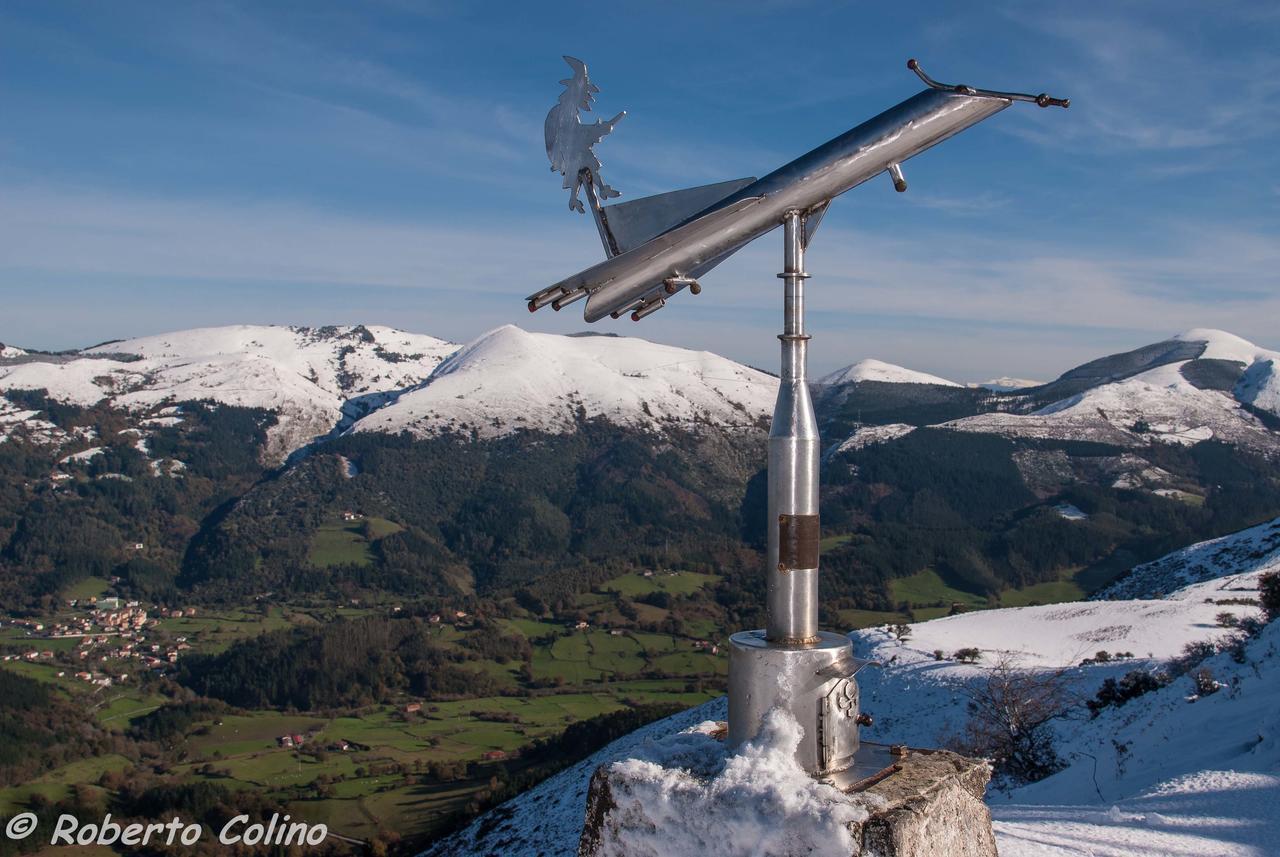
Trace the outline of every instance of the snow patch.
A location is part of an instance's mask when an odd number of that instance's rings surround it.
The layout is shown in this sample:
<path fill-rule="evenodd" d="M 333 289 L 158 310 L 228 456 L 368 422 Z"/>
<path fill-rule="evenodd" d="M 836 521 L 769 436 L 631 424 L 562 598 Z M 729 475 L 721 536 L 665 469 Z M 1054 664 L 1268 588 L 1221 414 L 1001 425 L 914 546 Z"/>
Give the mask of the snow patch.
<path fill-rule="evenodd" d="M 756 740 L 744 744 L 736 754 L 727 756 L 721 742 L 707 735 L 709 723 L 648 746 L 646 756 L 613 763 L 613 795 L 624 830 L 607 832 L 600 853 L 617 857 L 734 857 L 747 854 L 847 857 L 856 848 L 848 825 L 865 821 L 869 815 L 867 805 L 852 801 L 838 789 L 818 782 L 801 768 L 793 757 L 805 731 L 788 711 L 773 708 Z"/>
<path fill-rule="evenodd" d="M 1063 518 L 1067 520 L 1078 521 L 1086 520 L 1089 516 L 1074 505 L 1066 502 L 1057 504 L 1053 507 L 1055 512 Z"/>
<path fill-rule="evenodd" d="M 1007 392 L 1040 386 L 1045 382 L 1005 376 L 975 383 L 968 386 L 987 389 L 995 392 Z"/>

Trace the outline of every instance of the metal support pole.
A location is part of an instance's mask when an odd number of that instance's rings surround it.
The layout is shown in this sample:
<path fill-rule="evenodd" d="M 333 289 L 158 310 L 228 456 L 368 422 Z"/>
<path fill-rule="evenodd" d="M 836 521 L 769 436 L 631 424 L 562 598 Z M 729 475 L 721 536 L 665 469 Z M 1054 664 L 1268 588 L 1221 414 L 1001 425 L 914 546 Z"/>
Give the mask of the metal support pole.
<path fill-rule="evenodd" d="M 804 243 L 804 215 L 800 210 L 787 211 L 784 221 L 784 271 L 778 275 L 784 282 L 784 329 L 781 335 L 781 377 L 769 438 L 768 477 L 767 638 L 770 642 L 789 645 L 809 645 L 818 639 L 818 596 L 817 585 L 819 542 L 818 500 L 820 445 L 817 424 L 807 382 L 807 345 L 810 337 L 804 332 Z"/>
<path fill-rule="evenodd" d="M 788 210 L 784 220 L 784 325 L 781 336 L 781 378 L 769 437 L 768 486 L 767 620 L 765 630 L 742 631 L 731 636 L 729 645 L 728 744 L 733 749 L 756 737 L 770 710 L 784 709 L 805 729 L 804 736 L 795 749 L 795 759 L 807 772 L 827 774 L 854 769 L 859 746 L 857 670 L 865 663 L 854 657 L 852 643 L 845 635 L 818 631 L 817 578 L 819 559 L 818 495 L 820 447 L 817 423 L 807 383 L 807 336 L 804 326 L 804 214 L 798 210 Z"/>

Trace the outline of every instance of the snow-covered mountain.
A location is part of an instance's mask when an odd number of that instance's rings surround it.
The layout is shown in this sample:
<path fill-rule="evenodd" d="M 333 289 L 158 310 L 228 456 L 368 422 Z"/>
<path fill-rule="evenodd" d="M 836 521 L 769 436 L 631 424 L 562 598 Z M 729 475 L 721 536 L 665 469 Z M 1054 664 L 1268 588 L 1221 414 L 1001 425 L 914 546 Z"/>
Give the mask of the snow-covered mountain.
<path fill-rule="evenodd" d="M 202 400 L 271 410 L 279 418 L 269 435 L 268 457 L 278 460 L 315 437 L 329 432 L 347 416 L 358 416 L 396 391 L 423 381 L 456 346 L 438 338 L 378 326 L 302 327 L 241 325 L 198 329 L 107 343 L 75 353 L 55 355 L 19 354 L 0 365 L 0 390 L 44 388 L 53 399 L 87 406 L 102 403 L 142 415 L 173 402 Z"/>
<path fill-rule="evenodd" d="M 943 378 L 874 359 L 865 359 L 820 378 L 817 383 L 823 386 L 830 386 L 867 381 L 894 383 L 921 384 L 956 387 L 961 385 Z"/>
<path fill-rule="evenodd" d="M 566 336 L 529 332 L 508 324 L 483 335 L 443 362 L 427 382 L 356 423 L 352 430 L 428 435 L 451 430 L 489 438 L 524 429 L 560 432 L 571 431 L 580 418 L 601 417 L 618 424 L 648 428 L 714 426 L 724 429 L 759 428 L 772 412 L 778 380 L 766 374 L 705 351 L 693 351 L 631 338 L 602 335 Z"/>
<path fill-rule="evenodd" d="M 1280 352 L 1266 350 L 1222 330 L 1194 329 L 1161 343 L 1078 367 L 1051 384 L 1021 392 L 1050 402 L 1029 413 L 986 413 L 944 423 L 947 428 L 1007 436 L 1097 441 L 1123 446 L 1144 446 L 1151 441 L 1190 445 L 1210 438 L 1257 449 L 1274 449 L 1277 435 L 1266 426 L 1268 418 L 1280 416 Z"/>
<path fill-rule="evenodd" d="M 1208 696 L 1198 695 L 1189 675 L 1091 719 L 1083 709 L 1056 729 L 1057 750 L 1067 767 L 1040 782 L 988 796 L 1002 857 L 1166 857 L 1173 854 L 1262 857 L 1280 840 L 1280 816 L 1273 811 L 1280 792 L 1280 624 L 1275 621 L 1247 645 L 1241 657 L 1223 653 L 1204 661 L 1222 689 Z M 857 652 L 884 665 L 859 674 L 864 709 L 875 715 L 875 726 L 864 733 L 868 740 L 934 747 L 961 727 L 968 717 L 965 684 L 982 680 L 1001 655 L 1031 669 L 1068 668 L 1083 694 L 1092 695 L 1103 681 L 1139 667 L 1152 668 L 1190 643 L 1210 641 L 1227 632 L 1213 620 L 1224 609 L 1241 617 L 1258 612 L 1240 601 L 1255 597 L 1260 575 L 1280 569 L 1279 520 L 1185 550 L 1137 569 L 1125 598 L 1055 606 L 987 610 L 916 624 L 905 641 L 880 628 L 853 633 Z M 576 854 L 590 775 L 600 765 L 644 753 L 644 748 L 703 721 L 726 718 L 723 698 L 636 731 L 484 816 L 427 852 L 432 857 L 499 854 L 556 856 Z M 949 653 L 968 647 L 980 649 L 984 658 L 974 665 L 935 659 L 934 649 Z M 1080 665 L 1081 659 L 1102 649 L 1135 654 L 1116 661 Z M 1201 570 L 1187 576 L 1188 559 Z"/>
<path fill-rule="evenodd" d="M 28 353 L 24 350 L 14 346 L 10 346 L 0 343 L 0 359 L 21 357 Z"/>

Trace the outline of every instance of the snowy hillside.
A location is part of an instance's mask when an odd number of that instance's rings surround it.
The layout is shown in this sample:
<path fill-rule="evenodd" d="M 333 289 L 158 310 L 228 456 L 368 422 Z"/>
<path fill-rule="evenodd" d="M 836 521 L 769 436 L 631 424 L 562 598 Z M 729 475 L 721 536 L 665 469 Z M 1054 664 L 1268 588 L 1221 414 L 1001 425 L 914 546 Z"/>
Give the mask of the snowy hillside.
<path fill-rule="evenodd" d="M 5 345 L 0 342 L 0 359 L 23 357 L 28 353 L 25 350 L 12 346 Z"/>
<path fill-rule="evenodd" d="M 1043 382 L 1013 377 L 1003 376 L 998 378 L 972 384 L 970 386 L 988 389 L 994 392 L 1007 392 L 1040 386 Z"/>
<path fill-rule="evenodd" d="M 1110 380 L 1103 378 L 1095 385 L 1029 413 L 986 413 L 943 424 L 958 430 L 1023 437 L 1100 441 L 1124 446 L 1142 446 L 1152 441 L 1188 445 L 1211 438 L 1255 449 L 1272 449 L 1277 436 L 1247 406 L 1280 415 L 1280 376 L 1277 369 L 1280 352 L 1268 351 L 1222 331 L 1197 329 L 1177 336 L 1170 344 L 1201 346 L 1189 352 L 1198 356 L 1150 366 L 1132 374 Z M 1044 390 L 1067 384 L 1067 375 Z"/>
<path fill-rule="evenodd" d="M 1250 570 L 1271 567 L 1280 567 L 1280 520 L 1274 520 L 1234 534 L 1195 544 L 1154 561 L 1137 566 L 1121 579 L 1096 595 L 1095 599 L 1159 598 L 1182 587 L 1221 577 L 1224 569 Z"/>
<path fill-rule="evenodd" d="M 824 456 L 828 458 L 845 452 L 859 450 L 869 446 L 889 441 L 905 435 L 915 430 L 915 426 L 899 423 L 880 424 L 860 427 L 838 444 L 834 444 L 827 449 Z"/>
<path fill-rule="evenodd" d="M 827 386 L 868 381 L 899 383 L 926 384 L 955 387 L 962 386 L 954 382 L 932 375 L 873 359 L 865 359 L 821 378 L 817 384 Z"/>
<path fill-rule="evenodd" d="M 347 413 L 358 417 L 393 392 L 421 382 L 456 346 L 439 339 L 377 326 L 353 326 L 314 328 L 245 325 L 190 330 L 105 344 L 70 355 L 49 356 L 31 355 L 16 362 L 0 364 L 0 389 L 46 389 L 52 398 L 85 406 L 103 402 L 141 415 L 170 402 L 207 399 L 225 404 L 269 409 L 278 415 L 278 424 L 270 431 L 268 455 L 278 459 L 338 424 Z"/>
<path fill-rule="evenodd" d="M 989 792 L 1001 857 L 1166 857 L 1172 855 L 1263 857 L 1280 838 L 1280 817 L 1273 810 L 1280 793 L 1280 624 L 1274 622 L 1246 647 L 1241 664 L 1225 653 L 1204 662 L 1223 689 L 1209 696 L 1197 696 L 1189 675 L 1091 719 L 1083 708 L 1057 728 L 1057 751 L 1068 767 L 1045 780 L 1007 792 Z M 1254 598 L 1260 574 L 1280 570 L 1280 552 L 1257 550 L 1280 525 L 1279 520 L 1143 566 L 1133 592 L 1154 594 L 1185 577 L 1186 557 L 1215 558 L 1214 574 L 1164 597 L 976 612 L 914 625 L 905 642 L 880 629 L 853 633 L 858 655 L 878 659 L 884 667 L 860 673 L 864 708 L 875 716 L 875 726 L 863 733 L 869 740 L 936 746 L 967 721 L 965 685 L 983 679 L 993 662 L 1006 653 L 1028 668 L 1069 667 L 1083 696 L 1092 696 L 1103 680 L 1177 655 L 1187 643 L 1214 640 L 1227 632 L 1213 618 L 1225 609 L 1241 617 L 1258 612 L 1248 605 L 1223 606 L 1206 600 Z M 427 853 L 434 855 L 574 855 L 591 772 L 602 763 L 643 753 L 646 745 L 705 720 L 726 717 L 722 698 L 637 731 L 492 812 Z M 1077 667 L 1082 658 L 1102 650 L 1135 653 L 1135 657 Z M 950 654 L 972 646 L 984 653 L 977 664 L 956 663 Z"/>
<path fill-rule="evenodd" d="M 412 432 L 421 436 L 452 430 L 496 437 L 526 428 L 558 433 L 572 430 L 580 418 L 602 417 L 616 424 L 656 428 L 668 425 L 689 429 L 709 424 L 725 428 L 756 428 L 772 414 L 777 381 L 769 375 L 704 351 L 693 351 L 632 338 L 596 335 L 565 336 L 528 332 L 510 325 L 486 333 L 446 360 L 425 384 L 355 424 L 353 431 Z"/>

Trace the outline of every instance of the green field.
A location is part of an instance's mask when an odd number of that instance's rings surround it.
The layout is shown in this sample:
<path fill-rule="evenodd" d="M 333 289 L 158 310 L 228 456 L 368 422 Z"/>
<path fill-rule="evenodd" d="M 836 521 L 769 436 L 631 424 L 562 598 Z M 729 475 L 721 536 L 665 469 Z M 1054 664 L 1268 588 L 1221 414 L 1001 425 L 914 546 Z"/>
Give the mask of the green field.
<path fill-rule="evenodd" d="M 64 589 L 60 595 L 65 599 L 75 599 L 79 601 L 86 601 L 91 598 L 103 596 L 110 586 L 110 581 L 97 577 L 88 577 L 78 581 Z"/>
<path fill-rule="evenodd" d="M 896 603 L 906 602 L 910 605 L 932 605 L 941 602 L 949 604 L 958 603 L 971 607 L 987 606 L 987 599 L 982 596 L 951 587 L 933 569 L 926 569 L 910 576 L 891 580 L 889 584 L 892 599 Z"/>
<path fill-rule="evenodd" d="M 112 754 L 77 761 L 48 772 L 26 784 L 0 789 L 0 815 L 7 815 L 24 809 L 33 795 L 39 794 L 53 802 L 65 797 L 73 786 L 94 784 L 105 772 L 123 770 L 129 766 L 129 760 L 121 756 Z"/>
<path fill-rule="evenodd" d="M 902 614 L 895 612 L 848 609 L 839 611 L 839 615 L 842 622 L 842 627 L 848 630 L 853 630 L 880 626 L 900 622 L 904 618 Z"/>
<path fill-rule="evenodd" d="M 477 630 L 447 622 L 429 627 L 433 641 L 468 658 L 463 668 L 491 675 L 503 695 L 422 703 L 421 711 L 407 712 L 403 701 L 351 712 L 229 711 L 190 726 L 180 752 L 166 758 L 167 772 L 184 781 L 206 780 L 233 791 L 249 790 L 286 803 L 298 816 L 331 824 L 336 833 L 365 838 L 388 829 L 406 835 L 432 831 L 489 786 L 495 763 L 482 757 L 497 750 L 509 756 L 499 764 L 520 771 L 519 751 L 534 742 L 559 736 L 569 724 L 642 704 L 667 702 L 692 707 L 720 694 L 727 669 L 727 654 L 694 647 L 695 639 L 717 641 L 723 633 L 713 615 L 683 615 L 680 635 L 633 630 L 636 621 L 665 622 L 671 611 L 648 604 L 634 604 L 639 620 L 627 620 L 619 610 L 619 596 L 663 592 L 682 597 L 717 583 L 718 576 L 691 572 L 661 573 L 625 575 L 604 591 L 580 593 L 572 602 L 591 622 L 589 629 L 566 630 L 566 616 L 551 621 L 524 612 L 510 599 L 506 618 L 491 618 L 504 632 L 542 641 L 532 648 L 530 685 L 522 686 L 523 663 L 478 659 L 461 643 Z M 183 651 L 218 653 L 240 640 L 277 630 L 387 613 L 391 604 L 362 602 L 259 603 L 229 608 L 200 607 L 194 616 L 158 617 L 146 629 L 146 640 L 166 648 L 187 643 Z M 130 724 L 172 700 L 137 661 L 92 662 L 94 669 L 113 675 L 128 673 L 130 680 L 105 689 L 73 678 L 77 662 L 11 660 L 3 666 L 53 685 L 82 704 L 87 715 L 125 740 Z M 105 771 L 125 770 L 132 764 L 121 754 L 83 760 L 22 785 L 0 790 L 0 812 L 23 809 L 36 794 L 55 802 L 71 795 L 70 784 L 95 784 Z M 367 556 L 377 538 L 394 531 L 396 524 L 375 520 L 320 527 L 311 546 L 313 562 L 333 564 Z M 25 628 L 5 625 L 0 636 L 13 650 L 72 651 L 80 641 L 28 636 Z M 457 766 L 441 782 L 424 774 L 432 764 Z M 280 737 L 297 734 L 306 736 L 301 749 L 280 746 Z"/>
<path fill-rule="evenodd" d="M 647 577 L 639 573 L 629 573 L 616 578 L 604 585 L 603 590 L 609 592 L 617 592 L 628 597 L 635 597 L 661 591 L 676 595 L 687 595 L 696 592 L 705 586 L 712 585 L 720 580 L 719 576 L 686 571 L 674 572 L 664 572 L 658 571 Z"/>
<path fill-rule="evenodd" d="M 126 729 L 131 721 L 148 713 L 161 706 L 167 700 L 156 694 L 152 694 L 123 691 L 105 697 L 94 709 L 94 714 L 101 723 L 110 725 L 114 728 Z"/>
<path fill-rule="evenodd" d="M 1019 589 L 1005 589 L 992 605 L 985 597 L 949 586 L 933 569 L 927 569 L 911 576 L 890 581 L 891 596 L 896 603 L 906 602 L 910 605 L 917 620 L 924 620 L 924 610 L 939 609 L 931 605 L 958 603 L 969 609 L 978 609 L 990 606 L 1014 607 L 1082 600 L 1087 593 L 1080 581 L 1077 569 L 1066 569 L 1058 580 L 1045 582 Z"/>
<path fill-rule="evenodd" d="M 291 611 L 275 606 L 259 609 L 236 609 L 213 612 L 203 612 L 190 617 L 160 619 L 152 626 L 173 637 L 185 637 L 202 652 L 219 653 L 236 641 L 271 631 L 319 621 L 308 614 Z"/>
<path fill-rule="evenodd" d="M 824 553 L 849 542 L 854 538 L 853 534 L 848 533 L 823 537 L 820 542 L 820 550 Z"/>
<path fill-rule="evenodd" d="M 373 542 L 403 529 L 397 524 L 384 518 L 370 517 L 355 521 L 334 521 L 320 525 L 312 536 L 308 554 L 308 562 L 319 567 L 328 567 L 340 565 L 371 565 L 376 559 L 372 551 Z"/>
<path fill-rule="evenodd" d="M 907 577 L 891 580 L 888 585 L 894 603 L 909 605 L 910 616 L 895 611 L 845 610 L 839 612 L 842 619 L 850 629 L 873 627 L 904 621 L 924 622 L 948 615 L 956 603 L 964 609 L 982 609 L 990 607 L 1017 607 L 1078 601 L 1086 597 L 1092 587 L 1088 586 L 1090 575 L 1103 579 L 1095 570 L 1065 569 L 1057 580 L 1044 582 L 1019 589 L 1006 589 L 994 600 L 950 586 L 931 568 Z"/>
<path fill-rule="evenodd" d="M 1025 588 L 1006 590 L 1000 594 L 1000 606 L 1009 607 L 1028 606 L 1034 604 L 1048 604 L 1078 601 L 1084 599 L 1087 593 L 1073 575 L 1065 575 L 1062 579 L 1033 585 Z"/>

